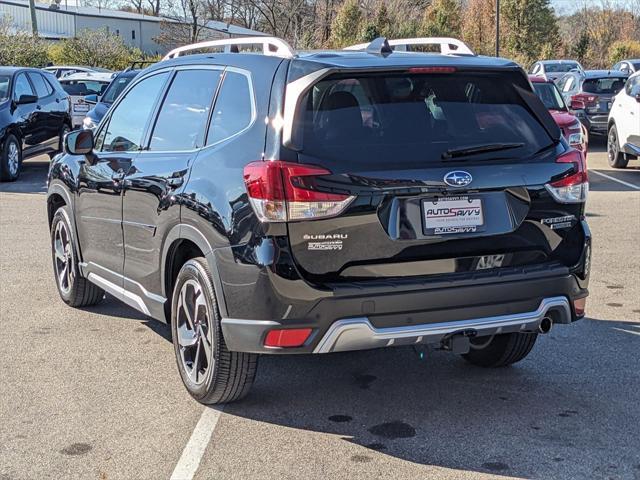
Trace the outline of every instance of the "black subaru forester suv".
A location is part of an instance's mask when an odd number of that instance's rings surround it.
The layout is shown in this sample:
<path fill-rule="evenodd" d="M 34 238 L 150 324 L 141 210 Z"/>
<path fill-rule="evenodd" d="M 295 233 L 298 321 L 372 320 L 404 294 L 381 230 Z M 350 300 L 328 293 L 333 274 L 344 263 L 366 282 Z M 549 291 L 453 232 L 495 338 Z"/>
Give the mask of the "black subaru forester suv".
<path fill-rule="evenodd" d="M 232 402 L 247 394 L 255 376 L 259 354 L 322 353 L 408 345 L 431 345 L 458 353 L 473 364 L 491 367 L 509 365 L 526 357 L 539 335 L 556 323 L 568 324 L 584 316 L 589 270 L 591 237 L 583 214 L 588 185 L 583 154 L 569 148 L 520 67 L 511 61 L 461 53 L 433 54 L 411 52 L 411 45 L 378 39 L 362 51 L 294 52 L 281 40 L 264 38 L 218 41 L 178 49 L 167 59 L 143 71 L 128 87 L 95 131 L 77 131 L 66 136 L 66 153 L 56 158 L 49 172 L 48 205 L 54 273 L 61 298 L 70 306 L 87 306 L 101 301 L 106 292 L 155 319 L 170 322 L 179 372 L 191 396 L 205 404 Z M 188 51 L 224 48 L 224 52 L 181 56 Z"/>

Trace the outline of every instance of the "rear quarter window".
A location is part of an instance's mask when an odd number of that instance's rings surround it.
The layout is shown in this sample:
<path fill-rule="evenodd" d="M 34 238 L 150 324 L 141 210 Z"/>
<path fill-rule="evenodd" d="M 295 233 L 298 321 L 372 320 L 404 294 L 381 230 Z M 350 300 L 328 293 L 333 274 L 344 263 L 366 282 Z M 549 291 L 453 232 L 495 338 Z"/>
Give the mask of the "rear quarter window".
<path fill-rule="evenodd" d="M 504 74 L 404 74 L 366 75 L 355 77 L 337 77 L 321 81 L 312 88 L 303 101 L 306 107 L 301 120 L 303 131 L 303 154 L 313 156 L 315 163 L 323 164 L 336 171 L 345 171 L 353 164 L 367 165 L 374 169 L 376 165 L 395 165 L 414 166 L 428 163 L 441 162 L 446 150 L 495 143 L 523 143 L 522 147 L 503 152 L 475 155 L 474 159 L 496 159 L 528 156 L 552 144 L 552 139 L 537 118 L 531 113 L 513 84 L 505 79 Z"/>
<path fill-rule="evenodd" d="M 209 132 L 207 138 L 207 145 L 211 145 L 232 137 L 249 127 L 253 120 L 255 110 L 253 92 L 249 77 L 244 74 L 233 71 L 226 71 L 224 77 L 223 82 L 217 97 L 211 119 Z"/>

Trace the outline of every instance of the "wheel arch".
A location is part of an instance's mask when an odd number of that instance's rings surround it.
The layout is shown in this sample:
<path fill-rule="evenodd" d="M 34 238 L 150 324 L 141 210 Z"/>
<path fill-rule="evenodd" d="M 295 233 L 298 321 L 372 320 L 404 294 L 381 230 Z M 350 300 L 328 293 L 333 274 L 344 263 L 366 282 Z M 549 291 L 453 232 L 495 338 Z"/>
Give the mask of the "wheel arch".
<path fill-rule="evenodd" d="M 227 310 L 214 252 L 207 238 L 195 227 L 185 224 L 177 224 L 170 230 L 165 240 L 161 260 L 162 295 L 167 299 L 165 306 L 165 315 L 168 323 L 170 319 L 170 309 L 173 287 L 181 266 L 189 259 L 200 256 L 205 257 L 212 275 L 212 280 L 220 313 L 223 318 L 227 316 Z"/>

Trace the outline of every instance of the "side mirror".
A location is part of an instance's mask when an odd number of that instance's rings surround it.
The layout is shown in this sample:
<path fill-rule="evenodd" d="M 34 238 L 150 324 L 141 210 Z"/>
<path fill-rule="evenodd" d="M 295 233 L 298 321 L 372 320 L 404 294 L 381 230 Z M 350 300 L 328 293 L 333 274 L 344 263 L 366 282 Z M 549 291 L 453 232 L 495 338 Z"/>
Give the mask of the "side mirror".
<path fill-rule="evenodd" d="M 65 152 L 74 155 L 88 155 L 93 151 L 94 145 L 94 138 L 92 130 L 77 130 L 67 134 L 64 139 Z"/>
<path fill-rule="evenodd" d="M 37 96 L 33 95 L 22 94 L 16 102 L 17 105 L 32 104 L 37 102 L 38 98 Z"/>
<path fill-rule="evenodd" d="M 98 103 L 98 95 L 96 94 L 92 94 L 84 97 L 84 101 L 89 104 L 93 104 L 94 105 Z"/>

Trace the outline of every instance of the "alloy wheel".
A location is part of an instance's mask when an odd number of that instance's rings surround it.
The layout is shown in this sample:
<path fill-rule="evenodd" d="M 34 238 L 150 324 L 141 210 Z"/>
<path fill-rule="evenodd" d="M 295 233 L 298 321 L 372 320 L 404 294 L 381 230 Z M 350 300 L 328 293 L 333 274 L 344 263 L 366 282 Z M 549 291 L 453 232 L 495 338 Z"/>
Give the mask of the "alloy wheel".
<path fill-rule="evenodd" d="M 611 162 L 615 162 L 618 156 L 618 151 L 617 140 L 616 135 L 613 129 L 611 129 L 608 136 L 608 142 L 607 148 L 609 160 Z"/>
<path fill-rule="evenodd" d="M 18 145 L 14 141 L 10 141 L 7 147 L 7 159 L 9 172 L 11 177 L 15 177 L 18 172 L 20 160 L 20 154 Z"/>
<path fill-rule="evenodd" d="M 66 295 L 70 292 L 73 282 L 75 274 L 75 266 L 71 240 L 68 228 L 63 221 L 59 221 L 56 226 L 54 238 L 54 248 L 56 276 L 60 290 Z"/>
<path fill-rule="evenodd" d="M 182 286 L 178 297 L 176 322 L 177 332 L 177 338 L 182 366 L 189 379 L 196 384 L 204 383 L 210 368 L 214 365 L 213 350 L 210 332 L 210 315 L 205 298 L 205 294 L 200 284 L 195 280 L 189 279 Z"/>

